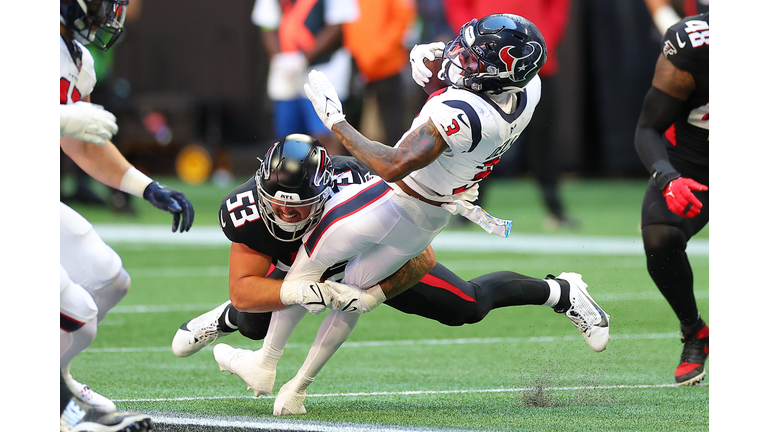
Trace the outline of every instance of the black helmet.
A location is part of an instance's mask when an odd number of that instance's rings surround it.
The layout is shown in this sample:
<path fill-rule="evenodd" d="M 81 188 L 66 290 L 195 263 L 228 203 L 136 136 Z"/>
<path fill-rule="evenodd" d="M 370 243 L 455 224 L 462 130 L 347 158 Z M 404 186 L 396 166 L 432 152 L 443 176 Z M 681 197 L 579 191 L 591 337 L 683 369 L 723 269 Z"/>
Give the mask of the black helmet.
<path fill-rule="evenodd" d="M 446 48 L 442 73 L 454 86 L 474 91 L 488 91 L 494 93 L 509 91 L 515 92 L 520 91 L 534 78 L 547 59 L 547 48 L 542 34 L 532 22 L 520 16 L 511 14 L 491 14 L 479 20 L 475 19 L 463 25 L 458 35 Z"/>
<path fill-rule="evenodd" d="M 122 33 L 128 0 L 60 0 L 60 23 L 72 31 L 76 40 L 83 44 L 92 44 L 103 50 L 109 49 L 118 39 Z"/>
<path fill-rule="evenodd" d="M 323 212 L 325 202 L 332 194 L 332 165 L 327 151 L 317 140 L 305 134 L 290 134 L 270 147 L 256 175 L 257 190 L 259 197 L 258 202 L 262 218 L 270 232 L 276 239 L 284 241 L 294 241 L 316 226 Z M 285 207 L 297 207 L 312 206 L 310 213 L 306 218 L 296 222 L 287 222 L 276 216 L 273 205 Z"/>

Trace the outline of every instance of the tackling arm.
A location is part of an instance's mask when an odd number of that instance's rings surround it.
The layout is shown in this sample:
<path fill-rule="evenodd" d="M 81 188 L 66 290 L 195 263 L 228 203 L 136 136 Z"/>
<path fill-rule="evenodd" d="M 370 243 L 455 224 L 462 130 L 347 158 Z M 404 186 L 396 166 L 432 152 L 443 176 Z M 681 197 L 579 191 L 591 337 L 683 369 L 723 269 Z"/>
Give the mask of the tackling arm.
<path fill-rule="evenodd" d="M 252 313 L 267 312 L 281 309 L 285 307 L 280 298 L 281 280 L 274 280 L 266 278 L 271 266 L 271 257 L 250 248 L 243 244 L 233 242 L 230 249 L 229 268 L 229 296 L 233 306 L 239 311 Z"/>

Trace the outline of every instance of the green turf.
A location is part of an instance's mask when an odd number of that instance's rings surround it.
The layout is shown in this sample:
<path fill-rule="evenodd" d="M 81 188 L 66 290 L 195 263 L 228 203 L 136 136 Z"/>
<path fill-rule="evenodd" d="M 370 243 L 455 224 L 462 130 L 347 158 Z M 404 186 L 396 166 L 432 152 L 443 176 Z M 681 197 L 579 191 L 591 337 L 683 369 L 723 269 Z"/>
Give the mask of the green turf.
<path fill-rule="evenodd" d="M 568 319 L 538 305 L 493 310 L 481 323 L 459 327 L 448 327 L 383 306 L 362 318 L 349 341 L 329 362 L 310 389 L 304 420 L 506 431 L 610 430 L 615 431 L 703 431 L 709 428 L 709 386 L 677 388 L 669 386 L 681 350 L 676 319 L 646 273 L 643 256 L 544 255 L 511 253 L 467 254 L 437 251 L 438 260 L 466 279 L 503 268 L 538 277 L 562 271 L 581 271 L 593 297 L 611 314 L 612 339 L 606 351 L 598 354 L 588 348 Z M 120 409 L 260 417 L 271 418 L 273 397 L 255 399 L 239 378 L 219 371 L 209 348 L 189 358 L 177 358 L 170 352 L 170 342 L 179 324 L 223 302 L 227 296 L 227 248 L 179 245 L 114 244 L 134 282 L 130 293 L 101 323 L 96 341 L 72 363 L 73 376 L 116 401 Z M 583 224 L 579 234 L 638 236 L 637 218 L 645 182 L 610 182 L 567 182 L 563 193 L 574 214 Z M 516 231 L 542 233 L 540 203 L 529 181 L 493 182 L 486 207 L 493 213 L 514 218 Z M 296 330 L 279 365 L 275 392 L 299 369 L 322 318 L 308 315 Z M 226 191 L 209 186 L 190 188 L 188 194 L 198 209 L 196 224 L 215 225 L 217 202 Z M 709 258 L 692 256 L 700 311 L 705 320 L 709 318 Z M 167 215 L 141 207 L 139 217 L 123 219 L 135 223 L 164 223 Z M 95 223 L 114 222 L 110 211 L 75 207 Z M 255 350 L 261 345 L 236 334 L 221 340 L 225 343 Z"/>

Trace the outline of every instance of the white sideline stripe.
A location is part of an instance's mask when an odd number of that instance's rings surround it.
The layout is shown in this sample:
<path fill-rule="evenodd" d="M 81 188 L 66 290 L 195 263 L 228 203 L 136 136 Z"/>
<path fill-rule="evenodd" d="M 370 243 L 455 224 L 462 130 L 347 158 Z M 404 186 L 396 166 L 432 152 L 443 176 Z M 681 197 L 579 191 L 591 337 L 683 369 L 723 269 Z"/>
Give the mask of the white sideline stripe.
<path fill-rule="evenodd" d="M 480 232 L 461 232 L 445 231 L 436 237 L 432 244 L 435 251 L 498 252 L 527 252 L 569 254 L 622 255 L 644 255 L 641 236 L 633 237 L 573 236 L 556 235 L 510 234 L 509 239 Z M 219 227 L 204 226 L 196 227 L 190 231 L 182 234 L 171 232 L 170 226 L 94 224 L 94 228 L 105 242 L 214 245 L 229 245 L 230 243 Z M 709 256 L 709 242 L 705 239 L 692 239 L 687 246 L 686 252 L 692 256 Z"/>
<path fill-rule="evenodd" d="M 474 389 L 446 390 L 419 390 L 392 392 L 369 392 L 347 393 L 307 394 L 308 398 L 313 397 L 318 398 L 341 397 L 389 396 L 433 395 L 446 394 L 496 393 L 507 393 L 537 390 L 539 388 L 525 387 L 523 388 Z M 676 384 L 641 384 L 637 385 L 608 385 L 586 386 L 556 387 L 551 387 L 543 388 L 544 391 L 563 391 L 596 390 L 633 389 L 678 387 Z M 201 397 L 159 398 L 121 399 L 113 399 L 114 402 L 161 402 L 184 401 L 207 400 L 234 399 L 274 399 L 276 395 L 259 397 L 251 396 L 223 396 Z M 704 383 L 700 385 L 708 385 L 708 383 Z"/>
<path fill-rule="evenodd" d="M 486 338 L 435 339 L 419 340 L 368 341 L 347 341 L 340 348 L 381 347 L 404 346 L 433 345 L 491 344 L 508 343 L 531 343 L 571 341 L 582 341 L 582 336 L 552 336 L 530 337 Z M 89 348 L 85 350 L 89 353 L 117 353 L 140 352 L 162 352 L 171 351 L 170 345 L 166 347 L 109 348 Z M 611 340 L 661 339 L 680 339 L 680 333 L 660 333 L 658 334 L 645 334 L 611 335 Z M 285 348 L 310 348 L 311 343 L 288 343 Z M 213 350 L 211 345 L 203 350 Z"/>

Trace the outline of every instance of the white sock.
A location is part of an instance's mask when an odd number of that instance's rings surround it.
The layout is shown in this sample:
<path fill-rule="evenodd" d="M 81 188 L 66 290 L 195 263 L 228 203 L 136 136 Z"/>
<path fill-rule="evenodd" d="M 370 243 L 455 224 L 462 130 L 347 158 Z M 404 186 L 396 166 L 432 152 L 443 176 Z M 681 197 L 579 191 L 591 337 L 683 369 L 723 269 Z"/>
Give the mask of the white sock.
<path fill-rule="evenodd" d="M 559 301 L 561 296 L 561 288 L 559 284 L 556 280 L 552 279 L 544 279 L 550 287 L 550 293 L 548 298 L 544 305 L 550 307 L 555 307 Z"/>

